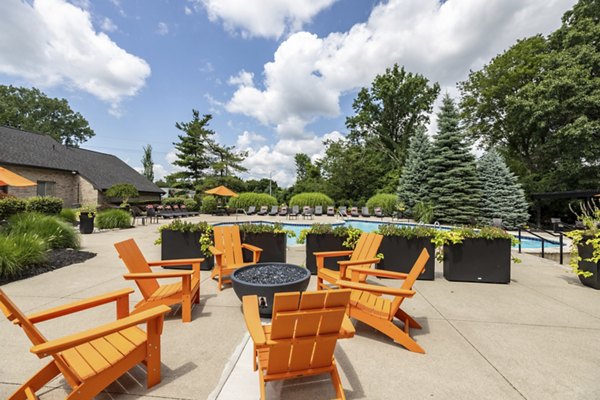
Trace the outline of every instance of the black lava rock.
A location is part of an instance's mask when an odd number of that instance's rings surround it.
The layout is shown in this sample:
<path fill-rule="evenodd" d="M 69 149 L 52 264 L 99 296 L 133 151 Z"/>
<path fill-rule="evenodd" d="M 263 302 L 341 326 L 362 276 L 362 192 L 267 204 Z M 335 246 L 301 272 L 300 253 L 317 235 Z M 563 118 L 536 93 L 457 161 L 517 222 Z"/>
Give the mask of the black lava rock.
<path fill-rule="evenodd" d="M 284 264 L 280 265 L 270 265 L 261 265 L 251 268 L 237 271 L 235 275 L 238 280 L 250 283 L 268 285 L 284 284 L 297 281 L 307 276 L 304 272 L 296 267 L 290 266 Z"/>

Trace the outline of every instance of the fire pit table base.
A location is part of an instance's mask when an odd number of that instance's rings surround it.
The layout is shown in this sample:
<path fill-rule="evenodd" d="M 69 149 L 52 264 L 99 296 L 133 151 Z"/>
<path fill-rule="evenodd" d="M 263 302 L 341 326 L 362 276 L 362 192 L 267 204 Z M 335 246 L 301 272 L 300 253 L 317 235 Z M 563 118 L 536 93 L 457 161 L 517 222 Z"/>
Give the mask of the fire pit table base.
<path fill-rule="evenodd" d="M 259 299 L 259 310 L 261 317 L 265 317 L 270 318 L 272 314 L 272 307 L 275 293 L 286 292 L 297 292 L 306 290 L 310 280 L 310 272 L 308 269 L 292 264 L 268 262 L 270 263 L 263 263 L 255 264 L 238 269 L 232 273 L 231 278 L 234 291 L 240 300 L 247 295 L 257 295 Z"/>

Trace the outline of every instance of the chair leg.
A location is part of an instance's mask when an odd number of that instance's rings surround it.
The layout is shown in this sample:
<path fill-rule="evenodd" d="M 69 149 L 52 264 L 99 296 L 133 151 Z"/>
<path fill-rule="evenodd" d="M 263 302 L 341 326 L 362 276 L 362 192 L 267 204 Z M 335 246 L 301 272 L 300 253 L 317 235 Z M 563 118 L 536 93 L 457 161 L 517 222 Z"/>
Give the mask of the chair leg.
<path fill-rule="evenodd" d="M 410 328 L 422 329 L 422 326 L 409 315 L 401 309 L 398 309 L 398 310 L 394 316 L 405 323 L 405 330 L 406 332 Z"/>
<path fill-rule="evenodd" d="M 335 390 L 336 392 L 337 399 L 344 400 L 346 399 L 340 376 L 339 375 L 335 361 L 336 360 L 333 360 L 332 367 L 332 369 L 330 373 L 332 382 Z"/>
<path fill-rule="evenodd" d="M 262 400 L 266 400 L 266 390 L 264 378 L 263 373 L 260 369 L 259 371 L 259 375 L 260 395 L 260 399 Z"/>
<path fill-rule="evenodd" d="M 161 382 L 161 334 L 164 321 L 162 316 L 148 321 L 147 330 L 147 356 L 146 360 L 147 372 L 147 388 L 150 388 Z"/>
<path fill-rule="evenodd" d="M 378 329 L 383 333 L 390 337 L 397 343 L 401 345 L 410 351 L 424 354 L 425 353 L 424 349 L 415 342 L 407 333 L 402 330 L 397 326 L 390 321 L 385 321 L 382 325 L 381 323 L 383 329 Z"/>
<path fill-rule="evenodd" d="M 192 304 L 191 297 L 188 295 L 183 295 L 182 298 L 182 322 L 186 323 L 191 321 L 191 302 Z"/>
<path fill-rule="evenodd" d="M 59 374 L 60 372 L 54 361 L 52 361 L 39 371 L 32 377 L 15 391 L 9 398 L 9 400 L 27 400 L 27 396 L 26 391 L 30 390 L 33 394 L 51 380 Z"/>
<path fill-rule="evenodd" d="M 218 291 L 220 292 L 222 289 L 222 274 L 219 274 L 218 279 Z"/>
<path fill-rule="evenodd" d="M 319 278 L 317 274 L 317 290 L 322 290 L 323 288 L 323 282 L 322 278 Z"/>

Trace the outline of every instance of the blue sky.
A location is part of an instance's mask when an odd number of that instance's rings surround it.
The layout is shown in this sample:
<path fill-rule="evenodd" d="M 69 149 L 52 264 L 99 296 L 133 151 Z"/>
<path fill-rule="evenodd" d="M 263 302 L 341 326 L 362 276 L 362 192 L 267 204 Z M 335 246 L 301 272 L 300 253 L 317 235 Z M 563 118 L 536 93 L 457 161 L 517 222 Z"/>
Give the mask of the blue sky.
<path fill-rule="evenodd" d="M 0 83 L 39 88 L 51 97 L 63 97 L 90 122 L 97 135 L 81 147 L 114 154 L 136 167 L 141 166 L 142 146 L 152 144 L 157 177 L 175 171 L 173 143 L 179 134 L 174 122 L 190 121 L 192 108 L 214 116 L 210 126 L 217 134 L 219 142 L 250 152 L 245 164 L 250 170 L 246 177 L 272 177 L 285 186 L 294 182 L 293 154 L 303 151 L 315 159 L 322 156 L 324 139 L 340 140 L 345 133 L 344 122 L 358 88 L 369 85 L 375 75 L 396 63 L 440 83 L 444 91 L 457 96 L 455 82 L 465 79 L 470 69 L 477 69 L 519 38 L 539 33 L 547 34 L 559 26 L 561 15 L 575 3 L 571 0 L 451 0 L 441 3 L 436 0 L 118 0 L 2 0 L 0 10 Z M 435 120 L 429 130 L 435 131 Z"/>

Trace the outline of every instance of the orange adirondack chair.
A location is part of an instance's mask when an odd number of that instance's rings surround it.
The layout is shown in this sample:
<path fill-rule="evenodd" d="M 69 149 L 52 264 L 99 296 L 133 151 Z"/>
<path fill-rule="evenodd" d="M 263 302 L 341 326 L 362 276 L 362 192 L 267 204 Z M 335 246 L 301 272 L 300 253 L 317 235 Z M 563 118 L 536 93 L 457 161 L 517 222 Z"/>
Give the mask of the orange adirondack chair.
<path fill-rule="evenodd" d="M 345 313 L 350 297 L 350 290 L 331 290 L 316 292 L 303 292 L 302 297 L 299 292 L 277 293 L 274 297 L 272 325 L 261 325 L 257 295 L 243 296 L 243 311 L 246 324 L 254 344 L 254 355 L 253 366 L 255 372 L 259 368 L 260 393 L 261 399 L 265 399 L 265 382 L 329 373 L 331 377 L 338 399 L 346 399 L 333 354 L 338 338 L 350 338 L 354 336 L 355 330 Z"/>
<path fill-rule="evenodd" d="M 352 281 L 340 280 L 336 283 L 341 287 L 352 289 L 350 304 L 347 312 L 349 316 L 367 324 L 385 334 L 409 350 L 415 352 L 426 353 L 410 336 L 410 328 L 421 329 L 421 325 L 399 307 L 405 299 L 413 297 L 416 292 L 411 288 L 418 277 L 424 270 L 426 263 L 430 256 L 427 250 L 423 250 L 408 274 L 382 270 L 356 270 L 352 267 L 348 268 L 352 274 Z M 381 277 L 403 279 L 404 282 L 400 289 L 358 282 L 358 274 L 364 274 Z M 392 322 L 395 317 L 404 323 L 404 331 Z M 394 296 L 392 300 L 382 297 L 382 295 L 389 295 Z"/>
<path fill-rule="evenodd" d="M 229 275 L 239 268 L 248 265 L 258 263 L 262 252 L 261 248 L 249 244 L 241 243 L 239 225 L 233 225 L 229 226 L 215 226 L 213 230 L 215 245 L 210 247 L 210 251 L 215 257 L 215 266 L 212 271 L 211 278 L 218 278 L 218 289 L 220 292 L 224 283 L 230 282 Z M 253 254 L 253 261 L 246 263 L 243 260 L 242 248 L 250 250 Z"/>
<path fill-rule="evenodd" d="M 67 399 L 91 399 L 126 372 L 139 363 L 147 364 L 147 388 L 160 383 L 160 336 L 162 332 L 164 314 L 170 311 L 167 306 L 161 306 L 133 315 L 129 315 L 129 295 L 134 290 L 126 289 L 57 307 L 27 316 L 26 317 L 0 288 L 0 308 L 5 316 L 23 329 L 34 346 L 29 350 L 40 358 L 51 356 L 52 360 L 11 395 L 10 400 L 31 400 L 37 398 L 35 393 L 56 376 L 62 374 L 69 386 L 73 389 Z M 93 329 L 48 341 L 34 325 L 38 323 L 115 301 L 118 320 Z M 146 332 L 136 326 L 146 322 Z"/>
<path fill-rule="evenodd" d="M 354 250 L 318 252 L 315 251 L 317 271 L 317 290 L 326 289 L 330 287 L 322 282 L 326 280 L 329 284 L 333 284 L 340 279 L 350 279 L 350 275 L 347 271 L 348 267 L 367 269 L 373 264 L 377 264 L 380 260 L 376 256 L 378 249 L 384 236 L 373 233 L 362 233 Z M 340 270 L 336 271 L 324 267 L 325 258 L 330 257 L 338 257 L 341 256 L 350 256 L 350 260 L 340 261 L 338 262 Z M 360 281 L 364 282 L 367 276 L 360 274 Z"/>
<path fill-rule="evenodd" d="M 169 306 L 176 304 L 182 304 L 182 322 L 191 322 L 191 315 L 192 303 L 198 304 L 200 300 L 200 264 L 203 260 L 202 258 L 192 259 L 163 260 L 148 263 L 133 238 L 113 244 L 130 273 L 123 276 L 127 280 L 134 280 L 144 298 L 135 307 L 133 313 L 140 312 L 161 304 Z M 188 265 L 192 265 L 193 271 L 180 270 L 164 272 L 152 272 L 150 267 L 159 266 L 167 266 Z M 178 283 L 159 285 L 157 278 L 177 278 L 178 276 L 183 280 Z"/>

